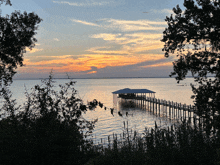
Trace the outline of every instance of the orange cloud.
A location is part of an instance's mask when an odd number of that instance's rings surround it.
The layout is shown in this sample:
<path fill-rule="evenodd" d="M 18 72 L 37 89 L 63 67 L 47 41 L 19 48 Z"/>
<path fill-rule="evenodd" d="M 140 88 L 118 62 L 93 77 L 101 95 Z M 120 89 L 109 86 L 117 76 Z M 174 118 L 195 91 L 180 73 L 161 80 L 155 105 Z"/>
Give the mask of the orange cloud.
<path fill-rule="evenodd" d="M 164 63 L 160 63 L 151 65 L 143 66 L 140 67 L 144 68 L 148 68 L 155 67 L 168 66 L 173 66 L 173 63 L 171 62 L 166 62 Z"/>
<path fill-rule="evenodd" d="M 26 66 L 18 69 L 22 72 L 27 72 L 35 70 L 36 71 L 47 72 L 51 70 L 53 67 L 53 70 L 60 72 L 73 72 L 90 71 L 92 67 L 95 67 L 99 69 L 104 68 L 108 66 L 114 67 L 117 66 L 121 66 L 132 65 L 137 64 L 142 62 L 155 60 L 164 59 L 164 55 L 156 55 L 152 54 L 144 55 L 125 55 L 127 56 L 119 55 L 105 55 L 97 54 L 93 55 L 89 54 L 88 55 L 84 55 L 81 57 L 77 59 L 73 59 L 70 55 L 67 55 L 63 57 L 57 59 L 45 61 L 33 62 L 29 59 L 24 59 L 24 63 Z M 94 72 L 89 72 L 90 74 L 96 72 L 92 71 Z"/>
<path fill-rule="evenodd" d="M 96 71 L 92 71 L 90 72 L 86 73 L 88 74 L 93 74 L 98 72 Z"/>

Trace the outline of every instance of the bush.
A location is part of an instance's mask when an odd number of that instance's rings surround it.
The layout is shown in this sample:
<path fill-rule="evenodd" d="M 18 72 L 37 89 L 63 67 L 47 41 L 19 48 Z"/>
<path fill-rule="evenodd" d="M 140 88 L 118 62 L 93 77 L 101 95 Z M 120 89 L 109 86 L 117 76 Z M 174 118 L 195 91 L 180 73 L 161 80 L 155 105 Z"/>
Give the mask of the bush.
<path fill-rule="evenodd" d="M 0 156 L 1 154 L 0 164 L 4 165 L 9 164 L 38 164 L 82 164 L 86 162 L 94 153 L 91 147 L 93 142 L 84 139 L 84 137 L 89 135 L 93 129 L 95 121 L 87 121 L 81 117 L 82 113 L 97 106 L 97 101 L 95 100 L 88 105 L 83 104 L 82 100 L 76 97 L 76 91 L 74 88 L 75 81 L 70 81 L 64 85 L 59 85 L 60 91 L 58 92 L 53 89 L 54 85 L 54 82 L 52 78 L 52 74 L 50 74 L 49 79 L 42 81 L 42 85 L 35 85 L 30 94 L 26 92 L 27 100 L 23 107 L 16 107 L 15 100 L 11 100 L 11 95 L 9 89 L 4 89 L 3 94 L 4 99 L 5 99 L 3 107 L 1 111 L 4 112 L 6 117 L 0 121 Z"/>

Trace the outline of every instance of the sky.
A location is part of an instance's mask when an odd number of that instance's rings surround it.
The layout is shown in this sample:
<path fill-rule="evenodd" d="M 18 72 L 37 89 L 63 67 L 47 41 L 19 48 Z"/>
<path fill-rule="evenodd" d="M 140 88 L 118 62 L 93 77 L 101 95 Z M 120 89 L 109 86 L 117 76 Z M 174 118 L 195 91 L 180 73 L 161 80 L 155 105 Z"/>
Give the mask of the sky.
<path fill-rule="evenodd" d="M 19 79 L 28 78 L 47 78 L 52 69 L 55 78 L 67 78 L 67 74 L 73 78 L 100 78 L 123 77 L 168 77 L 172 69 L 172 63 L 177 57 L 173 55 L 166 59 L 162 50 L 164 43 L 160 41 L 163 37 L 163 32 L 167 26 L 165 18 L 173 13 L 172 8 L 179 4 L 183 10 L 183 0 L 18 0 L 11 0 L 12 6 L 1 5 L 2 15 L 9 14 L 15 10 L 34 12 L 40 16 L 43 20 L 39 25 L 36 36 L 38 41 L 32 50 L 28 50 L 24 55 L 24 62 L 25 66 L 18 68 L 15 78 Z"/>

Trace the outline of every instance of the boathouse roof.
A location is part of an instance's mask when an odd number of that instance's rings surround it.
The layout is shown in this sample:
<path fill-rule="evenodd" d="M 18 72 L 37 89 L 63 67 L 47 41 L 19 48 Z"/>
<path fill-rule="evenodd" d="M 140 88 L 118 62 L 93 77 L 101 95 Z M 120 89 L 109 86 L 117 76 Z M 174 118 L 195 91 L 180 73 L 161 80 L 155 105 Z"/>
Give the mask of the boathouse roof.
<path fill-rule="evenodd" d="M 135 89 L 126 88 L 122 89 L 112 92 L 114 94 L 119 94 L 134 93 L 156 93 L 156 92 L 146 89 Z"/>

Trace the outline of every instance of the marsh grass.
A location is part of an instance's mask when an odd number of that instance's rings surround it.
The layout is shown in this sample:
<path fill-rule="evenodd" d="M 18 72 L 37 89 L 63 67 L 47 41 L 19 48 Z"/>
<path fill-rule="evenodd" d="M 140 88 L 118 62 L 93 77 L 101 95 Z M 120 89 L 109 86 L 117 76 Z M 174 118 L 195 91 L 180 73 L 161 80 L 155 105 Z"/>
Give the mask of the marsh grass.
<path fill-rule="evenodd" d="M 161 165 L 174 164 L 172 165 L 183 164 L 211 164 L 215 165 L 219 163 L 220 153 L 219 138 L 216 134 L 214 135 L 207 136 L 207 134 L 197 126 L 192 126 L 184 121 L 179 125 L 173 125 L 164 129 L 159 128 L 155 122 L 155 128 L 146 129 L 145 133 L 141 135 L 136 132 L 129 131 L 128 127 L 124 128 L 123 136 L 114 135 L 112 141 L 109 138 L 109 143 L 108 147 L 104 147 L 98 152 L 99 156 L 90 160 L 89 164 L 102 165 L 100 164 L 111 165 L 122 165 L 126 164 L 131 165 L 146 165 L 154 165 L 156 164 Z"/>

